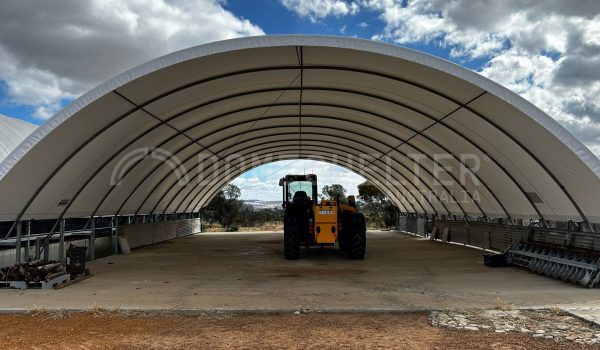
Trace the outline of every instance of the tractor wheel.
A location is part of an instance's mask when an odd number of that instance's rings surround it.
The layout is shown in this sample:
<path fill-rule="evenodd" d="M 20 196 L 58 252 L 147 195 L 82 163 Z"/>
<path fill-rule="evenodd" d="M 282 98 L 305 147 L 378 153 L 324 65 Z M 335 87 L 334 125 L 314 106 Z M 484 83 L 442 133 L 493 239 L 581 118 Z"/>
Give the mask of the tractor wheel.
<path fill-rule="evenodd" d="M 364 217 L 361 213 L 354 216 L 353 225 L 351 226 L 350 235 L 351 233 L 348 249 L 348 256 L 350 259 L 359 260 L 363 259 L 366 251 L 366 229 Z"/>
<path fill-rule="evenodd" d="M 300 241 L 299 232 L 296 227 L 291 227 L 284 230 L 284 253 L 285 259 L 290 260 L 298 260 L 300 253 Z"/>
<path fill-rule="evenodd" d="M 348 246 L 347 241 L 345 237 L 340 237 L 338 241 L 340 251 L 346 251 L 348 250 Z"/>
<path fill-rule="evenodd" d="M 342 229 L 338 238 L 338 242 L 340 251 L 348 251 L 349 241 L 352 234 L 353 219 L 353 215 L 348 213 L 343 213 L 342 220 Z"/>

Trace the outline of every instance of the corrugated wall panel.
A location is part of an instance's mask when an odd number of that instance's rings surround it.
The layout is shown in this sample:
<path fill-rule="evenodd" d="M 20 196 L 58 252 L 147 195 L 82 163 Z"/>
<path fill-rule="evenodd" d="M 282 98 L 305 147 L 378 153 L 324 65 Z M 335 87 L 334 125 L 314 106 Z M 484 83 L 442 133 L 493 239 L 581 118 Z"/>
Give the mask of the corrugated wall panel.
<path fill-rule="evenodd" d="M 407 226 L 406 231 L 413 233 L 416 233 L 417 231 L 417 217 L 414 217 L 410 216 L 408 217 L 407 218 Z"/>
<path fill-rule="evenodd" d="M 509 247 L 514 243 L 520 240 L 527 228 L 522 226 L 493 224 L 476 222 L 435 220 L 434 225 L 438 230 L 438 232 L 442 232 L 447 226 L 449 229 L 449 241 L 498 251 L 503 251 Z"/>
<path fill-rule="evenodd" d="M 438 238 L 441 237 L 439 233 L 443 232 L 445 228 L 449 228 L 449 241 L 498 251 L 503 251 L 515 243 L 524 238 L 528 228 L 524 226 L 495 224 L 476 222 L 435 220 L 434 225 L 438 231 Z M 591 251 L 600 251 L 600 235 L 589 232 L 571 232 L 559 229 L 547 229 L 534 227 L 528 238 L 533 242 L 553 246 L 577 249 Z"/>
<path fill-rule="evenodd" d="M 426 221 L 424 218 L 420 217 L 419 217 L 417 221 L 417 232 L 414 232 L 418 234 L 418 235 L 425 236 L 425 229 Z"/>
<path fill-rule="evenodd" d="M 407 231 L 407 217 L 405 216 L 400 216 L 399 219 L 399 230 L 402 231 Z"/>
<path fill-rule="evenodd" d="M 133 248 L 149 245 L 153 243 L 153 237 L 152 232 L 154 224 L 138 224 L 134 225 L 123 225 L 118 228 L 119 235 L 127 238 L 130 247 Z"/>
<path fill-rule="evenodd" d="M 143 224 L 123 225 L 119 227 L 119 235 L 126 237 L 131 248 L 136 248 L 184 236 L 201 232 L 201 226 L 200 219 L 186 219 L 188 220 L 171 221 Z"/>

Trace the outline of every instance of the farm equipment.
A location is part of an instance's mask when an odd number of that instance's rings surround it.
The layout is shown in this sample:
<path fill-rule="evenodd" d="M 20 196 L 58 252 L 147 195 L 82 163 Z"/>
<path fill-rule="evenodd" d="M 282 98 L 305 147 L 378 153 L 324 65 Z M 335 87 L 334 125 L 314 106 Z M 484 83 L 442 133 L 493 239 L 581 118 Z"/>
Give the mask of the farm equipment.
<path fill-rule="evenodd" d="M 301 246 L 333 246 L 337 243 L 341 251 L 346 251 L 350 259 L 363 259 L 366 251 L 366 225 L 364 216 L 357 210 L 354 196 L 348 196 L 348 204 L 340 204 L 338 199 L 322 199 L 319 203 L 317 188 L 317 176 L 313 174 L 306 175 L 287 175 L 279 180 L 279 185 L 283 187 L 284 231 L 284 257 L 289 260 L 299 259 Z"/>
<path fill-rule="evenodd" d="M 22 289 L 33 288 L 50 289 L 57 285 L 65 283 L 69 280 L 69 276 L 65 271 L 62 263 L 53 261 L 45 262 L 40 260 L 24 263 L 0 269 L 0 288 L 9 288 Z"/>

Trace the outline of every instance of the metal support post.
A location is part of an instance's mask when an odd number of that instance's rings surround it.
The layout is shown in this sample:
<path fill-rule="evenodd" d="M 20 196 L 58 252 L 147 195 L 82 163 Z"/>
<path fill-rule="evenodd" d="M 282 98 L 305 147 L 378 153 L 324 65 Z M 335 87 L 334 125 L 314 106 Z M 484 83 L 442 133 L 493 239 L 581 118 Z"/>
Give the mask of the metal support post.
<path fill-rule="evenodd" d="M 115 255 L 118 254 L 118 230 L 119 224 L 118 217 L 115 217 L 115 221 L 114 236 L 115 242 L 114 249 L 114 253 Z"/>
<path fill-rule="evenodd" d="M 50 241 L 48 237 L 44 239 L 44 261 L 49 261 L 49 257 Z"/>
<path fill-rule="evenodd" d="M 16 232 L 15 255 L 15 259 L 17 264 L 21 263 L 21 247 L 22 227 L 22 222 L 18 221 L 16 224 Z"/>
<path fill-rule="evenodd" d="M 114 222 L 115 216 L 111 217 L 110 230 L 110 236 L 111 248 L 114 250 L 116 250 L 114 238 L 114 228 L 115 224 Z"/>
<path fill-rule="evenodd" d="M 42 241 L 41 243 L 42 239 L 39 237 L 37 237 L 35 241 L 35 260 L 36 260 L 40 259 L 41 255 L 41 251 Z"/>
<path fill-rule="evenodd" d="M 66 261 L 65 260 L 65 249 L 64 251 L 65 243 L 65 238 L 64 240 L 65 234 L 65 221 L 63 218 L 60 222 L 60 226 L 59 247 L 59 261 L 63 263 L 63 265 Z"/>
<path fill-rule="evenodd" d="M 31 256 L 30 250 L 31 242 L 31 221 L 28 221 L 27 224 L 26 235 L 27 233 L 27 239 L 25 247 L 25 261 L 29 261 Z"/>
<path fill-rule="evenodd" d="M 92 217 L 90 222 L 90 226 L 89 247 L 89 259 L 91 260 L 95 260 L 95 251 L 96 231 L 96 221 L 95 217 Z"/>

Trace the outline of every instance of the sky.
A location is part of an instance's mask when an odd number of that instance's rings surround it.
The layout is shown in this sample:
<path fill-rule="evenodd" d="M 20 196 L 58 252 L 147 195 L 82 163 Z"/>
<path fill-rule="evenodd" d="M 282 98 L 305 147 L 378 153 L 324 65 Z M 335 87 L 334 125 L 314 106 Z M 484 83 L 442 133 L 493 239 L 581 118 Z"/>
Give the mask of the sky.
<path fill-rule="evenodd" d="M 123 71 L 170 52 L 213 41 L 238 37 L 269 34 L 316 34 L 346 36 L 377 40 L 426 52 L 471 69 L 503 85 L 527 99 L 555 119 L 584 143 L 595 155 L 600 156 L 600 26 L 600 0 L 565 0 L 435 0 L 431 1 L 387 0 L 63 0 L 44 1 L 24 0 L 0 0 L 0 114 L 18 118 L 39 125 L 82 94 Z M 265 165 L 244 174 L 233 182 L 243 189 L 242 197 L 246 199 L 278 200 L 280 196 L 277 180 L 286 173 L 316 170 L 321 184 L 340 183 L 352 194 L 363 179 L 347 170 L 332 165 L 310 161 L 286 161 Z"/>

